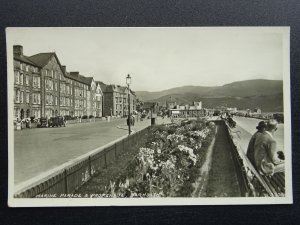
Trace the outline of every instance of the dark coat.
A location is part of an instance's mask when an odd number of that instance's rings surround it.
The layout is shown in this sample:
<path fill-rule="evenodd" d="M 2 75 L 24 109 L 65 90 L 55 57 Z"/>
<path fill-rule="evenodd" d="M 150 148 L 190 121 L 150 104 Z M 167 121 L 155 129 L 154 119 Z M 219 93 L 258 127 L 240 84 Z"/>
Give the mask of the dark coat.
<path fill-rule="evenodd" d="M 248 158 L 252 164 L 252 165 L 256 167 L 255 161 L 254 158 L 254 147 L 255 141 L 258 136 L 262 134 L 262 133 L 258 131 L 254 133 L 249 142 L 246 154 Z"/>

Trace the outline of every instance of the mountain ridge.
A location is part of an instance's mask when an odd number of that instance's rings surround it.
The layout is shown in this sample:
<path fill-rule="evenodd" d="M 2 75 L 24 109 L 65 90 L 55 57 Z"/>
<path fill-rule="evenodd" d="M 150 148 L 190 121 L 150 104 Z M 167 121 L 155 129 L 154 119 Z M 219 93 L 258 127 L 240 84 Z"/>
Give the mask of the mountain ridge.
<path fill-rule="evenodd" d="M 205 107 L 209 105 L 213 107 L 221 105 L 231 105 L 239 108 L 243 108 L 247 106 L 247 102 L 242 101 L 248 101 L 249 108 L 252 107 L 259 107 L 265 110 L 276 110 L 283 109 L 283 80 L 276 80 L 256 79 L 254 80 L 239 81 L 219 86 L 200 86 L 188 85 L 169 89 L 157 92 L 137 91 L 136 93 L 138 98 L 143 101 L 154 101 L 164 103 L 171 97 L 173 99 L 179 104 L 190 104 L 194 101 L 202 101 L 204 106 Z M 209 100 L 214 104 L 215 105 L 210 104 Z"/>

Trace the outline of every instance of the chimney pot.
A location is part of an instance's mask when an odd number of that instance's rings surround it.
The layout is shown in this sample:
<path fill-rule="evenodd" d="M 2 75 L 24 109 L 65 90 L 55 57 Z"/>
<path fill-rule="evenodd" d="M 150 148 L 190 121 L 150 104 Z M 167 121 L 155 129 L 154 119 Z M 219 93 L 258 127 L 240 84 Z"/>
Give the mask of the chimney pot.
<path fill-rule="evenodd" d="M 20 56 L 21 55 L 23 55 L 23 46 L 19 45 L 14 45 L 13 48 L 13 53 Z"/>
<path fill-rule="evenodd" d="M 79 77 L 79 72 L 70 72 L 70 75 L 77 77 Z"/>
<path fill-rule="evenodd" d="M 64 74 L 66 73 L 66 67 L 67 66 L 63 65 L 61 67 Z"/>

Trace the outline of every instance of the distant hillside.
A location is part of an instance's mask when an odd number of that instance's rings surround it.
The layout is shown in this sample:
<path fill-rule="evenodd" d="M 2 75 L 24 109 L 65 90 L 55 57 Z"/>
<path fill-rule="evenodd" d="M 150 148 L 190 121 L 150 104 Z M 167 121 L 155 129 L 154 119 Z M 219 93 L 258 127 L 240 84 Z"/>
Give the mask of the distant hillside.
<path fill-rule="evenodd" d="M 221 86 L 212 87 L 194 86 L 186 86 L 174 88 L 158 92 L 136 92 L 137 96 L 143 101 L 156 101 L 162 103 L 164 103 L 171 98 L 177 102 L 177 104 L 190 104 L 194 101 L 202 101 L 205 108 L 210 108 L 222 105 L 226 105 L 229 107 L 237 107 L 241 109 L 246 108 L 252 108 L 259 107 L 264 111 L 282 111 L 283 107 L 283 81 L 275 80 L 250 80 L 246 81 L 241 81 L 228 84 Z"/>

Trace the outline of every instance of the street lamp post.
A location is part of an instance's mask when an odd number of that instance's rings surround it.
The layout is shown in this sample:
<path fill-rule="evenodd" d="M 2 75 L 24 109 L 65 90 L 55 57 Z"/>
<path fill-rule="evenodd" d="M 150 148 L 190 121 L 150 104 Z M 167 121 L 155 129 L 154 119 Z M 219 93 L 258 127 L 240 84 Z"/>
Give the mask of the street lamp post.
<path fill-rule="evenodd" d="M 126 82 L 128 89 L 128 126 L 129 136 L 131 133 L 131 128 L 130 113 L 130 90 L 131 78 L 129 74 L 128 74 L 126 78 Z"/>

